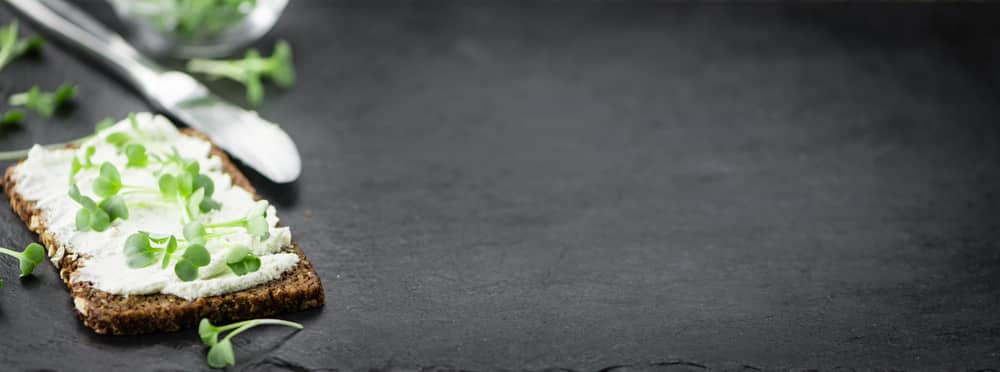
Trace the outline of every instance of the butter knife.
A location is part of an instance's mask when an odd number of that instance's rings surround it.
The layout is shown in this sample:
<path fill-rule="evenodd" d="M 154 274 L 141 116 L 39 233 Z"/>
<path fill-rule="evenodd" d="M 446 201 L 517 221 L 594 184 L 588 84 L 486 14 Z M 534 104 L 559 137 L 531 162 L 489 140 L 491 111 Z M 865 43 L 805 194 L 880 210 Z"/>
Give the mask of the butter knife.
<path fill-rule="evenodd" d="M 5 0 L 15 9 L 66 42 L 84 50 L 128 81 L 156 108 L 207 134 L 217 145 L 276 183 L 287 183 L 296 180 L 301 172 L 301 160 L 294 142 L 280 127 L 258 116 L 256 112 L 246 110 L 223 100 L 210 92 L 204 85 L 185 73 L 167 70 L 141 54 L 120 36 L 102 25 L 87 14 L 63 0 Z"/>

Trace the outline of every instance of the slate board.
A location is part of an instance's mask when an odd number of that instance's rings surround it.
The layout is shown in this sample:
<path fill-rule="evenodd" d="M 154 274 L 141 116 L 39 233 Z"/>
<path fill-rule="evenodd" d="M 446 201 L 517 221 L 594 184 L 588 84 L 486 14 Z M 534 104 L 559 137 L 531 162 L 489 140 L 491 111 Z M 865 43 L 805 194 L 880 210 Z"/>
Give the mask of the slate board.
<path fill-rule="evenodd" d="M 237 370 L 570 369 L 574 370 L 833 369 L 974 369 L 1000 366 L 1000 270 L 998 84 L 1000 25 L 996 6 L 860 5 L 740 6 L 609 3 L 437 2 L 422 4 L 298 0 L 259 46 L 267 50 L 279 36 L 293 43 L 301 80 L 293 90 L 268 89 L 261 113 L 283 124 L 304 155 L 304 176 L 295 184 L 278 187 L 252 175 L 262 194 L 273 201 L 323 278 L 328 303 L 324 309 L 286 316 L 307 325 L 303 332 L 264 328 L 236 339 Z M 49 265 L 19 283 L 14 261 L 0 259 L 0 370 L 195 370 L 204 368 L 204 351 L 194 331 L 138 337 L 99 337 L 78 323 L 63 285 Z M 49 45 L 40 59 L 16 62 L 0 74 L 3 95 L 39 84 L 49 89 L 68 79 L 81 85 L 75 110 L 50 122 L 35 120 L 0 134 L 0 149 L 67 140 L 86 134 L 99 119 L 148 108 L 127 87 L 57 45 Z M 7 208 L 0 208 L 0 243 L 18 248 L 35 239 Z M 114 20 L 103 1 L 83 3 L 106 22 Z M 241 97 L 233 84 L 213 85 L 229 97 Z"/>

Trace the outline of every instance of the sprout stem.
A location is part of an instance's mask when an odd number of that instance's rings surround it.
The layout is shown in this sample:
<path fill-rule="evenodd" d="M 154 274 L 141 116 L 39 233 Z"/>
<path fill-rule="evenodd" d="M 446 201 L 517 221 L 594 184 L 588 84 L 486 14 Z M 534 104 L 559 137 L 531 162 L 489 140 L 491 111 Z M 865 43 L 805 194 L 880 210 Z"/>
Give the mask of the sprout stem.
<path fill-rule="evenodd" d="M 8 248 L 0 247 L 0 253 L 3 253 L 20 259 L 21 258 L 23 257 L 22 253 L 20 252 L 9 249 Z"/>
<path fill-rule="evenodd" d="M 15 160 L 26 157 L 31 148 L 18 150 L 0 152 L 0 161 Z M 69 145 L 73 145 L 81 143 L 93 137 L 93 135 L 89 135 L 78 139 L 66 142 L 47 145 L 43 146 L 49 150 L 64 148 Z"/>

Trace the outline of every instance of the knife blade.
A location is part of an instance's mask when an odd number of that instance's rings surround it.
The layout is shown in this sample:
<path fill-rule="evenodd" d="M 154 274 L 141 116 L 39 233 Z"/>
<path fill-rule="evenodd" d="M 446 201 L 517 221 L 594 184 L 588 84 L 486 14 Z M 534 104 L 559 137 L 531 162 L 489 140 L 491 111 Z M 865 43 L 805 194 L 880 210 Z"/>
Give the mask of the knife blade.
<path fill-rule="evenodd" d="M 123 39 L 80 10 L 62 0 L 5 0 L 15 9 L 67 43 L 80 48 L 107 65 L 135 87 L 156 108 L 207 134 L 217 145 L 276 183 L 287 183 L 296 180 L 301 173 L 301 160 L 295 142 L 278 126 L 260 117 L 257 113 L 232 104 L 211 93 L 204 85 L 185 73 L 167 70 L 142 55 Z"/>

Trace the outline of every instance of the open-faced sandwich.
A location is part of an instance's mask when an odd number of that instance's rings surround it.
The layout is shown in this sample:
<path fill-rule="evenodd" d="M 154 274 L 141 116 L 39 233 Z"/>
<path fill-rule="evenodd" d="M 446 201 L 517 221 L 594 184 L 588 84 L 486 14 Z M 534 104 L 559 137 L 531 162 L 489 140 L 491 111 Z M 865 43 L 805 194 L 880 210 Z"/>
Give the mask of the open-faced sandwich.
<path fill-rule="evenodd" d="M 176 330 L 196 325 L 201 318 L 222 322 L 259 317 L 321 306 L 325 299 L 316 271 L 293 240 L 289 228 L 279 226 L 275 208 L 260 198 L 228 157 L 205 137 L 191 130 L 179 130 L 164 117 L 139 113 L 100 131 L 73 146 L 50 148 L 35 146 L 24 160 L 8 168 L 3 181 L 14 211 L 40 238 L 52 263 L 57 267 L 72 296 L 74 308 L 85 325 L 102 334 L 133 334 Z"/>

